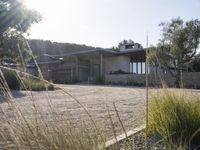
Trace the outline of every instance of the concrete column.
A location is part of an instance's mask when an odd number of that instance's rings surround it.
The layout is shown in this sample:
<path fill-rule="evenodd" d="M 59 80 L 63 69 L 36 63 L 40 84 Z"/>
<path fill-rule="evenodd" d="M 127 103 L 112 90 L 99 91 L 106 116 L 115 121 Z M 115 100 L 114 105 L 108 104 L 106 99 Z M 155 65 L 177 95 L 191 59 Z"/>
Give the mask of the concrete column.
<path fill-rule="evenodd" d="M 136 62 L 136 74 L 138 74 L 138 62 Z"/>
<path fill-rule="evenodd" d="M 100 76 L 102 79 L 103 75 L 103 56 L 100 52 Z"/>
<path fill-rule="evenodd" d="M 71 82 L 73 82 L 73 66 L 71 64 Z"/>
<path fill-rule="evenodd" d="M 76 67 L 75 65 L 76 71 L 76 77 L 78 81 L 79 78 L 79 70 L 78 65 L 79 67 L 78 57 L 75 57 L 76 61 Z"/>
<path fill-rule="evenodd" d="M 93 59 L 90 59 L 90 76 L 93 76 Z"/>

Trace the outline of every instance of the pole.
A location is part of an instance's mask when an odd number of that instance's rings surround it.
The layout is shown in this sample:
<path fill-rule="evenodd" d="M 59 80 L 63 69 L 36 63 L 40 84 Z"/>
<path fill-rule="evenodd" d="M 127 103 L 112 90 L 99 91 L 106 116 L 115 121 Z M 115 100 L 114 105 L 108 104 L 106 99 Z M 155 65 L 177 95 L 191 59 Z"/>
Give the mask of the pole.
<path fill-rule="evenodd" d="M 148 80 L 149 66 L 147 57 L 148 55 L 148 34 L 147 32 L 146 41 L 146 66 L 145 64 L 146 68 L 145 74 L 146 76 L 146 135 L 145 139 L 146 137 L 145 144 L 145 149 L 147 150 L 147 134 L 148 128 L 149 119 L 148 116 L 149 118 L 148 114 L 149 115 L 148 111 L 149 113 L 148 107 L 148 103 L 149 97 L 148 93 L 149 87 L 148 88 L 149 84 L 148 86 Z"/>

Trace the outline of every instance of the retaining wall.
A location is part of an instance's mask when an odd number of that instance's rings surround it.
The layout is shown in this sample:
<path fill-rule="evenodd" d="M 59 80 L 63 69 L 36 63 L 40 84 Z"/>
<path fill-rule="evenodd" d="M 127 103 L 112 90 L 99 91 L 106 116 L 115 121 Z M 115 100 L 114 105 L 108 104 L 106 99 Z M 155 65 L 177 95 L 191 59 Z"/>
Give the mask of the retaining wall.
<path fill-rule="evenodd" d="M 145 85 L 146 81 L 146 77 L 145 74 L 137 75 L 139 74 L 107 74 L 109 75 L 105 75 L 105 80 L 106 84 L 113 84 L 130 85 Z M 186 73 L 183 73 L 183 83 L 184 87 L 193 87 L 195 88 L 200 87 L 200 72 L 190 72 Z M 164 74 L 157 76 L 156 76 L 153 74 L 149 74 L 148 78 L 149 82 L 149 85 L 160 85 L 163 80 L 168 86 L 174 86 L 175 78 L 173 77 L 169 74 Z"/>

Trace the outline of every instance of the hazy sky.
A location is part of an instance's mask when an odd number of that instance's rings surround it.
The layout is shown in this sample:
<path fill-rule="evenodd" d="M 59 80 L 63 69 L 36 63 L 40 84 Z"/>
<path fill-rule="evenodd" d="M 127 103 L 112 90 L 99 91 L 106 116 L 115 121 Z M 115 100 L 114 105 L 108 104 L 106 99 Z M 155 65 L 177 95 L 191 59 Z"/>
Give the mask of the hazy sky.
<path fill-rule="evenodd" d="M 108 48 L 108 47 L 117 46 L 119 42 L 125 39 L 131 39 L 142 44 L 145 48 L 146 42 L 146 33 L 149 32 L 149 44 L 156 44 L 160 34 L 160 28 L 158 24 L 163 21 L 168 21 L 179 16 L 185 20 L 196 19 L 196 18 L 200 19 L 200 0 L 55 0 L 26 0 L 28 7 L 38 10 L 43 15 L 43 21 L 39 24 L 32 26 L 30 38 L 35 38 L 53 40 L 51 41 L 66 42 L 90 45 L 92 46 Z"/>

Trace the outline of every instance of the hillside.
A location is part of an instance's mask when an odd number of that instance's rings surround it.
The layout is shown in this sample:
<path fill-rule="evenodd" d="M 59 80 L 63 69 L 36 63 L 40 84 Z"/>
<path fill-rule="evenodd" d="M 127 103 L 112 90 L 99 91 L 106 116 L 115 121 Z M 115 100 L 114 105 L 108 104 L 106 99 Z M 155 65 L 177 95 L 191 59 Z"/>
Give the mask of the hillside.
<path fill-rule="evenodd" d="M 29 43 L 34 55 L 36 56 L 40 56 L 44 54 L 55 55 L 71 52 L 87 50 L 98 49 L 95 47 L 89 46 L 76 44 L 68 43 L 50 42 L 52 41 L 46 40 L 28 40 Z"/>

